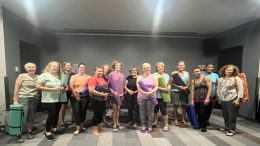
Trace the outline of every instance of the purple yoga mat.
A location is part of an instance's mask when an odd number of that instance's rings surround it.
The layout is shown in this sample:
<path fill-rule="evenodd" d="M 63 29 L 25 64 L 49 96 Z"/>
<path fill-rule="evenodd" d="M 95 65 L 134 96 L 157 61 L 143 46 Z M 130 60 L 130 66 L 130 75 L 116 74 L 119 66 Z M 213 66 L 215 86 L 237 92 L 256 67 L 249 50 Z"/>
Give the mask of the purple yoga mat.
<path fill-rule="evenodd" d="M 88 87 L 86 87 L 82 89 L 79 93 L 80 97 L 81 96 L 85 95 L 89 93 L 89 91 Z"/>
<path fill-rule="evenodd" d="M 150 92 L 149 88 L 147 87 L 143 81 L 139 81 L 138 83 L 142 89 L 146 92 Z M 153 105 L 157 105 L 158 103 L 157 99 L 155 98 L 157 97 L 152 96 L 151 99 Z"/>

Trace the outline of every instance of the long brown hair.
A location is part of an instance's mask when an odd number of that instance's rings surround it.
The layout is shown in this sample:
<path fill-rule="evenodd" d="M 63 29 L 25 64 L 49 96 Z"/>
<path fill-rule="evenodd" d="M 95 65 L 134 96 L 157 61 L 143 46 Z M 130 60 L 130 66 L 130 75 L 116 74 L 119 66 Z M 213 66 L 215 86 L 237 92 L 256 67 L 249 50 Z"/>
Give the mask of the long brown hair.
<path fill-rule="evenodd" d="M 233 76 L 238 76 L 239 72 L 240 72 L 238 67 L 232 64 L 230 64 L 223 66 L 219 71 L 219 75 L 221 76 L 225 76 L 225 70 L 230 67 L 234 68 L 233 69 L 232 77 Z"/>

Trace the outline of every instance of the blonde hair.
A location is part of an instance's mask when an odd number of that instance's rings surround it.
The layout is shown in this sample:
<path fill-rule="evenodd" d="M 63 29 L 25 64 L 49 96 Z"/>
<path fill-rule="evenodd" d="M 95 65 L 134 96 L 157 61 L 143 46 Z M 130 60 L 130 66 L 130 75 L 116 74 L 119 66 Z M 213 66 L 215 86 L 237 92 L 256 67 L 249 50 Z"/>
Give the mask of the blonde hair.
<path fill-rule="evenodd" d="M 115 65 L 118 63 L 120 63 L 121 67 L 122 70 L 123 63 L 120 61 L 114 60 L 113 62 L 112 60 L 112 65 L 110 66 L 114 69 L 115 69 Z"/>
<path fill-rule="evenodd" d="M 143 62 L 142 67 L 147 66 L 149 66 L 151 69 L 151 65 L 148 63 L 144 63 Z"/>
<path fill-rule="evenodd" d="M 53 63 L 57 63 L 59 67 L 58 74 L 59 75 L 61 75 L 63 72 L 61 68 L 61 64 L 59 62 L 55 61 L 52 61 L 48 63 L 44 70 L 44 73 L 50 73 L 50 67 L 51 67 Z"/>
<path fill-rule="evenodd" d="M 157 62 L 156 65 L 156 72 L 159 65 L 160 67 L 160 65 L 164 67 L 164 70 L 166 70 L 166 65 L 162 62 Z"/>
<path fill-rule="evenodd" d="M 24 69 L 27 70 L 28 66 L 28 65 L 32 64 L 36 66 L 34 67 L 37 67 L 35 63 L 29 62 L 25 64 L 24 65 Z"/>

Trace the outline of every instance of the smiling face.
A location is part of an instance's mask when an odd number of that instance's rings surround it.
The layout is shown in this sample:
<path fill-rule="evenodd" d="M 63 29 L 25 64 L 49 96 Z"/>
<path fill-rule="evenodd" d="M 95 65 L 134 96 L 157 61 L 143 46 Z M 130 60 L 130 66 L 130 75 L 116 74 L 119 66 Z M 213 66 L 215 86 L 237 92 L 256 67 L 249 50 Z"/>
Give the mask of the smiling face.
<path fill-rule="evenodd" d="M 228 76 L 232 76 L 234 71 L 234 68 L 231 66 L 230 66 L 226 68 L 225 71 L 225 75 Z"/>
<path fill-rule="evenodd" d="M 60 68 L 59 64 L 57 63 L 59 62 L 51 62 L 50 65 L 50 72 L 54 74 L 57 74 L 59 72 Z"/>
<path fill-rule="evenodd" d="M 86 66 L 84 64 L 80 64 L 82 65 L 79 65 L 78 69 L 80 74 L 84 74 L 86 71 Z"/>
<path fill-rule="evenodd" d="M 97 67 L 95 70 L 95 76 L 100 77 L 104 76 L 103 75 L 103 68 L 101 67 Z"/>
<path fill-rule="evenodd" d="M 211 64 L 209 64 L 206 68 L 206 72 L 208 73 L 212 73 L 214 69 L 214 66 Z"/>
<path fill-rule="evenodd" d="M 200 77 L 201 73 L 201 70 L 199 68 L 195 68 L 193 72 L 193 73 L 195 76 L 196 77 Z"/>
<path fill-rule="evenodd" d="M 116 63 L 114 67 L 115 67 L 115 71 L 120 71 L 122 67 L 121 63 L 117 62 L 119 63 Z"/>
<path fill-rule="evenodd" d="M 149 63 L 145 63 L 142 65 L 143 71 L 143 73 L 147 75 L 150 74 L 151 70 L 151 65 Z"/>
<path fill-rule="evenodd" d="M 109 65 L 105 65 L 103 66 L 104 74 L 107 74 L 110 68 Z"/>
<path fill-rule="evenodd" d="M 165 69 L 165 66 L 160 64 L 161 65 L 157 65 L 157 66 L 156 69 L 157 67 L 157 72 L 160 74 L 164 73 Z"/>
<path fill-rule="evenodd" d="M 137 73 L 137 68 L 132 68 L 131 70 L 131 74 L 132 76 L 136 76 L 138 72 Z"/>
<path fill-rule="evenodd" d="M 25 70 L 30 74 L 35 74 L 36 70 L 36 65 L 33 63 L 27 63 L 25 66 Z"/>
<path fill-rule="evenodd" d="M 185 63 L 182 61 L 178 63 L 178 70 L 180 71 L 184 71 L 185 67 Z"/>
<path fill-rule="evenodd" d="M 72 64 L 70 63 L 66 63 L 64 66 L 64 71 L 66 72 L 70 72 L 72 69 Z"/>

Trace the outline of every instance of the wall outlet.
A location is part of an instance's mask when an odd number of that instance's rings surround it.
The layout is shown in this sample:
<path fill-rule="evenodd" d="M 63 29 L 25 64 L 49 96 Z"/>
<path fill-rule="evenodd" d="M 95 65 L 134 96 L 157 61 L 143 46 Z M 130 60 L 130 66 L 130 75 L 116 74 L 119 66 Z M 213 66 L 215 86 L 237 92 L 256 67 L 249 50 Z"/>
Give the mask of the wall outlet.
<path fill-rule="evenodd" d="M 18 73 L 19 73 L 19 67 L 16 66 L 15 68 L 15 72 Z"/>

